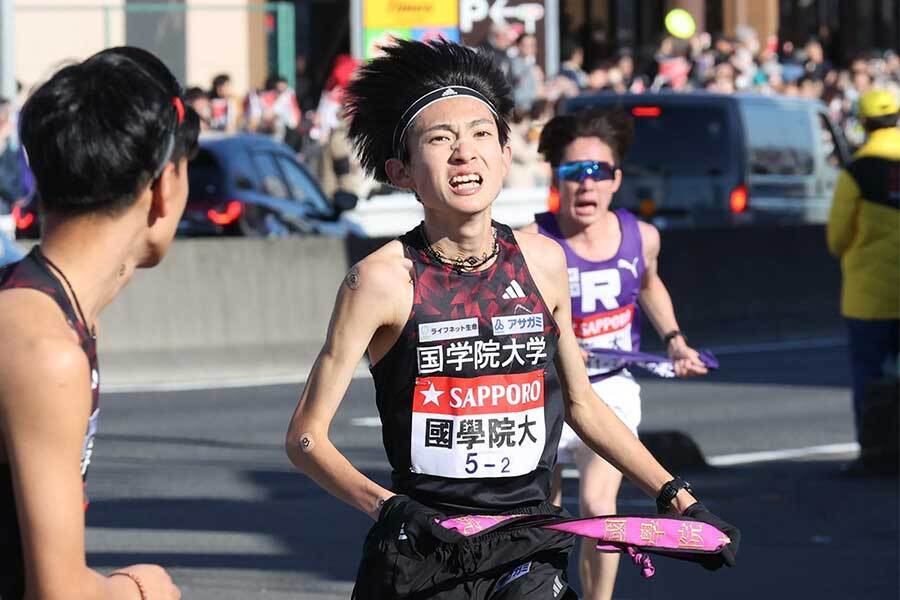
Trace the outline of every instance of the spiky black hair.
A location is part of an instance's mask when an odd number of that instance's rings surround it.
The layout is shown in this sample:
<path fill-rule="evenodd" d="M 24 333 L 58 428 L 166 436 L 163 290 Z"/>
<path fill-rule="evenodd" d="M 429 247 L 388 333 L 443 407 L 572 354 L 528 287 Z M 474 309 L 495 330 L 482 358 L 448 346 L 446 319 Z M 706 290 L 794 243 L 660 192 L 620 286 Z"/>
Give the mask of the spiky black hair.
<path fill-rule="evenodd" d="M 509 134 L 508 120 L 514 106 L 509 84 L 505 76 L 494 64 L 491 56 L 445 40 L 425 42 L 398 40 L 392 45 L 383 47 L 384 54 L 361 66 L 348 86 L 344 100 L 346 117 L 350 119 L 349 134 L 364 170 L 383 183 L 390 183 L 385 170 L 386 160 L 396 158 L 393 146 L 394 130 L 405 110 L 414 102 L 428 92 L 447 86 L 464 86 L 474 89 L 485 97 L 495 108 L 500 145 L 506 145 Z"/>

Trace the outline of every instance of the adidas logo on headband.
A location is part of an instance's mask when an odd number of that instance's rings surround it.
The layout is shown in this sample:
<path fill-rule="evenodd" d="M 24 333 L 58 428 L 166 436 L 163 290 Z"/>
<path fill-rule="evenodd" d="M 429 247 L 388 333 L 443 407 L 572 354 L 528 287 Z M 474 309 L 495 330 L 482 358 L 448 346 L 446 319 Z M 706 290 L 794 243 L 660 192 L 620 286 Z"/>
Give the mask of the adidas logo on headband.
<path fill-rule="evenodd" d="M 426 108 L 436 102 L 459 95 L 468 96 L 482 103 L 488 108 L 495 118 L 499 118 L 495 107 L 485 96 L 478 91 L 470 87 L 458 86 L 448 86 L 429 91 L 411 103 L 403 113 L 394 130 L 392 138 L 392 143 L 395 157 L 400 157 L 403 140 L 410 126 L 417 116 Z"/>

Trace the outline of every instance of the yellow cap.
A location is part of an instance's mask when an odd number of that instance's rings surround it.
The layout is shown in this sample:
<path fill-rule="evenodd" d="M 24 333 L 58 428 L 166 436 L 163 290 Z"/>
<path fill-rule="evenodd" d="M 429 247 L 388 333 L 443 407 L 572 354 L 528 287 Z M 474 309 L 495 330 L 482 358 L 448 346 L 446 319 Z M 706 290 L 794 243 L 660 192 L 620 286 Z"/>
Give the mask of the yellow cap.
<path fill-rule="evenodd" d="M 872 90 L 861 96 L 859 103 L 859 112 L 861 117 L 868 118 L 876 118 L 897 113 L 900 109 L 896 98 L 889 92 L 882 90 Z"/>

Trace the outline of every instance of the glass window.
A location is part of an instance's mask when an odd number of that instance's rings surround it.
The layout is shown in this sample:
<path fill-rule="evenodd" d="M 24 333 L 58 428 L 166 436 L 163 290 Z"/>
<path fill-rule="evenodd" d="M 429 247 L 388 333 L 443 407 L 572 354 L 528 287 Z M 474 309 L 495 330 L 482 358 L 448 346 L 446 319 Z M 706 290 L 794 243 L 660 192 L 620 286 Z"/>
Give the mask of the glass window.
<path fill-rule="evenodd" d="M 203 202 L 209 200 L 221 200 L 223 196 L 223 172 L 216 158 L 211 152 L 201 149 L 193 160 L 189 163 L 188 173 L 190 189 L 189 194 L 189 202 Z"/>
<path fill-rule="evenodd" d="M 743 104 L 741 110 L 748 142 L 750 173 L 766 175 L 808 175 L 813 173 L 815 145 L 808 112 L 802 108 L 767 104 L 765 105 Z"/>
<path fill-rule="evenodd" d="M 310 177 L 292 160 L 285 156 L 277 156 L 276 160 L 283 171 L 292 196 L 297 202 L 306 206 L 314 213 L 325 215 L 332 212 L 330 207 Z"/>
<path fill-rule="evenodd" d="M 262 184 L 262 193 L 271 197 L 283 200 L 289 200 L 290 196 L 288 188 L 276 163 L 275 157 L 271 154 L 266 152 L 259 152 L 254 154 L 254 162 L 259 173 Z"/>
<path fill-rule="evenodd" d="M 625 156 L 624 165 L 626 173 L 641 173 L 673 175 L 723 174 L 728 171 L 732 145 L 724 110 L 710 107 L 646 106 L 632 107 L 631 111 L 635 116 L 635 135 L 633 144 Z"/>

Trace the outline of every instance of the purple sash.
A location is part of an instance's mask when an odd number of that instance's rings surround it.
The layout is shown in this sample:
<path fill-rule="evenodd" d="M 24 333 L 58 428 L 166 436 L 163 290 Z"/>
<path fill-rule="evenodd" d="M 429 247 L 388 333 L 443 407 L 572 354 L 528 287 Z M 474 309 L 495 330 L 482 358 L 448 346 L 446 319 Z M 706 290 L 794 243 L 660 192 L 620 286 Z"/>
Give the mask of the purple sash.
<path fill-rule="evenodd" d="M 597 540 L 597 551 L 627 553 L 641 570 L 645 578 L 651 577 L 656 572 L 648 553 L 654 553 L 688 559 L 719 553 L 731 540 L 719 529 L 707 523 L 686 517 L 617 515 L 572 519 L 541 515 L 466 515 L 444 519 L 439 522 L 443 527 L 454 530 L 466 536 L 474 536 L 490 531 L 528 527 L 537 527 L 562 531 Z"/>
<path fill-rule="evenodd" d="M 598 349 L 589 350 L 589 355 L 602 359 L 606 362 L 614 365 L 613 370 L 630 366 L 637 366 L 656 376 L 664 378 L 675 378 L 674 362 L 668 358 L 642 352 L 635 352 L 616 349 Z M 703 350 L 699 352 L 700 361 L 710 370 L 719 369 L 719 360 L 709 351 Z"/>

